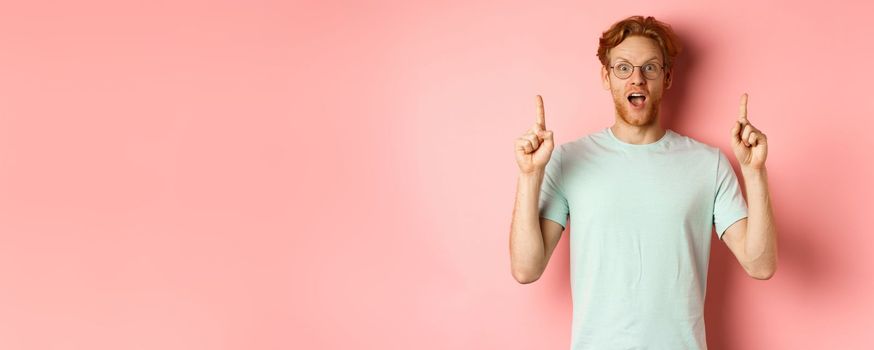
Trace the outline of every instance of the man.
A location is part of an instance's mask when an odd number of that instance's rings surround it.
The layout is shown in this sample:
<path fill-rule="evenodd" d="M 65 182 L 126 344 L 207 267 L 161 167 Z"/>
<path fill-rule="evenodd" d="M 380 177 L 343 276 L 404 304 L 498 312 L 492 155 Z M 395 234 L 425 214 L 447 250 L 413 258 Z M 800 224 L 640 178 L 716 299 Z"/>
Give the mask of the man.
<path fill-rule="evenodd" d="M 663 92 L 671 86 L 674 60 L 682 49 L 670 26 L 650 17 L 633 16 L 615 24 L 602 34 L 598 51 L 603 87 L 611 92 L 615 108 L 614 125 L 554 148 L 553 133 L 546 128 L 543 100 L 537 95 L 537 121 L 515 144 L 515 155 L 520 170 L 510 236 L 511 273 L 519 283 L 532 283 L 541 276 L 569 218 L 575 228 L 570 242 L 571 282 L 573 302 L 572 349 L 706 349 L 703 313 L 712 227 L 749 275 L 756 279 L 769 279 L 776 270 L 777 238 L 769 198 L 766 173 L 767 137 L 747 120 L 747 94 L 741 97 L 739 116 L 733 125 L 724 125 L 731 135 L 731 146 L 744 175 L 749 208 L 727 157 L 717 148 L 660 127 L 659 110 Z"/>

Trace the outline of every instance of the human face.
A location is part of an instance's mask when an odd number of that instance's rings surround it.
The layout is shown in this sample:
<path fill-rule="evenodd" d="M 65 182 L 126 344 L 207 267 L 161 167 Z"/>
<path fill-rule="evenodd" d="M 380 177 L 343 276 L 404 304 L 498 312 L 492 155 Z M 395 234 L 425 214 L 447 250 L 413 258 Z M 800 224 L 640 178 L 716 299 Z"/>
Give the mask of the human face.
<path fill-rule="evenodd" d="M 641 72 L 641 67 L 635 67 L 632 75 L 625 79 L 618 79 L 610 67 L 602 67 L 602 84 L 605 90 L 610 90 L 613 98 L 617 117 L 630 126 L 651 126 L 657 123 L 660 104 L 664 90 L 670 87 L 671 81 L 668 70 L 663 70 L 659 76 L 653 80 L 646 79 Z M 618 45 L 609 51 L 610 65 L 626 62 L 636 66 L 641 66 L 647 63 L 665 64 L 657 40 L 641 36 L 632 36 L 626 38 Z M 630 98 L 631 93 L 638 93 L 643 94 L 644 98 Z"/>

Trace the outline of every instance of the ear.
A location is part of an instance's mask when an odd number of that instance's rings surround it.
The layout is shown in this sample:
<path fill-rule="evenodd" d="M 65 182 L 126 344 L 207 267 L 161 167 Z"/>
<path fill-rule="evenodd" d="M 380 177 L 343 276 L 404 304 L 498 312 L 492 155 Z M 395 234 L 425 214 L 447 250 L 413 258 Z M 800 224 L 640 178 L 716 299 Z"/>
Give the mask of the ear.
<path fill-rule="evenodd" d="M 671 85 L 672 85 L 673 75 L 673 70 L 671 69 L 672 70 L 668 70 L 665 75 L 665 89 L 670 89 Z"/>
<path fill-rule="evenodd" d="M 610 90 L 609 69 L 608 71 L 607 67 L 602 65 L 601 70 L 601 74 L 602 86 L 604 90 Z"/>

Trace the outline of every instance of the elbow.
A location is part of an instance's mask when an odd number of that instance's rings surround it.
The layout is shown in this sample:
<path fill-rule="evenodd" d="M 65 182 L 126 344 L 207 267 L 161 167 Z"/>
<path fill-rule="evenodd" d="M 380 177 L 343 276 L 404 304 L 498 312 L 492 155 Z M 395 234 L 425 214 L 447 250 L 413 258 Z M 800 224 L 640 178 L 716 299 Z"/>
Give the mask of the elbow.
<path fill-rule="evenodd" d="M 514 278 L 518 283 L 523 284 L 528 284 L 532 283 L 536 281 L 540 278 L 540 274 L 535 273 L 528 271 L 524 271 L 514 270 L 512 274 Z"/>
<path fill-rule="evenodd" d="M 753 269 L 747 271 L 748 275 L 753 278 L 759 280 L 768 280 L 772 278 L 776 271 L 776 265 L 770 265 L 770 266 Z"/>
<path fill-rule="evenodd" d="M 759 280 L 768 280 L 772 278 L 776 271 L 777 267 L 777 258 L 776 251 L 774 251 L 749 261 L 745 265 L 745 269 L 747 273 L 751 278 Z"/>

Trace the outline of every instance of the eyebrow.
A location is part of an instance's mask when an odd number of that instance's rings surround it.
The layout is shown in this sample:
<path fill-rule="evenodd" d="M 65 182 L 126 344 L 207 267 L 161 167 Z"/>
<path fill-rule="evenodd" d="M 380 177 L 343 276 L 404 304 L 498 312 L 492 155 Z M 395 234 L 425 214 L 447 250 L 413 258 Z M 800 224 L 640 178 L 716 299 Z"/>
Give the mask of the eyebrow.
<path fill-rule="evenodd" d="M 655 59 L 656 60 L 660 59 L 659 58 L 658 56 L 652 56 L 652 57 L 644 61 L 645 62 L 647 62 Z M 630 63 L 630 60 L 624 57 L 620 56 L 616 57 L 617 60 L 621 59 L 622 60 L 629 61 Z"/>

